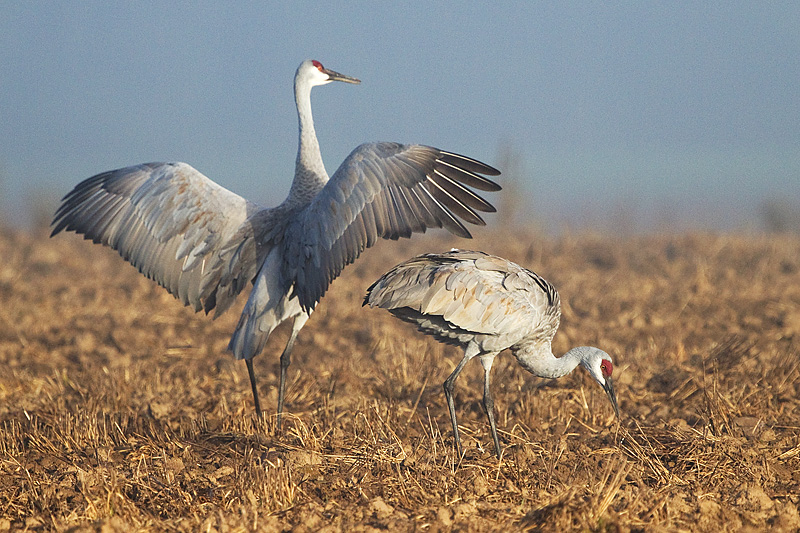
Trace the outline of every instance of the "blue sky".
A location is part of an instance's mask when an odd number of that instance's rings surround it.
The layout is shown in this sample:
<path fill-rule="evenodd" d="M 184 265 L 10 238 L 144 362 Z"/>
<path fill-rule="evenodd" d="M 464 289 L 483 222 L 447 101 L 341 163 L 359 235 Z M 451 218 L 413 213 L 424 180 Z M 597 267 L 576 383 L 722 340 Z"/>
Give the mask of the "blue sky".
<path fill-rule="evenodd" d="M 4 219 L 25 224 L 31 199 L 57 200 L 79 181 L 101 171 L 148 161 L 185 160 L 222 185 L 263 205 L 275 205 L 286 195 L 293 172 L 297 139 L 291 80 L 300 61 L 314 57 L 330 68 L 362 79 L 362 85 L 335 84 L 315 89 L 312 96 L 316 126 L 329 174 L 362 141 L 385 140 L 430 144 L 500 165 L 499 154 L 505 146 L 516 152 L 522 170 L 517 177 L 528 210 L 552 229 L 630 221 L 646 229 L 663 222 L 679 228 L 735 229 L 757 225 L 758 207 L 767 198 L 800 203 L 800 4 L 793 2 L 602 2 L 410 3 L 351 2 L 341 9 L 310 2 L 0 2 L 0 206 Z"/>

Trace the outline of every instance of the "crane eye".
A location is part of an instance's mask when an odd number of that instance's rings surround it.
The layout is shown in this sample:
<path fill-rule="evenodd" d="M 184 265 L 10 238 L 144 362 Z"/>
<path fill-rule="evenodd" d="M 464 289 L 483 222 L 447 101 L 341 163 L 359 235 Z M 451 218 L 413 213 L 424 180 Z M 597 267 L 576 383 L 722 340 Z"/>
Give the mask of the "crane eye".
<path fill-rule="evenodd" d="M 611 362 L 607 360 L 603 359 L 601 363 L 601 370 L 604 377 L 608 377 L 612 375 L 613 370 L 613 366 Z"/>
<path fill-rule="evenodd" d="M 312 64 L 319 70 L 322 71 L 324 68 L 322 64 L 318 61 L 316 60 L 312 60 Z"/>

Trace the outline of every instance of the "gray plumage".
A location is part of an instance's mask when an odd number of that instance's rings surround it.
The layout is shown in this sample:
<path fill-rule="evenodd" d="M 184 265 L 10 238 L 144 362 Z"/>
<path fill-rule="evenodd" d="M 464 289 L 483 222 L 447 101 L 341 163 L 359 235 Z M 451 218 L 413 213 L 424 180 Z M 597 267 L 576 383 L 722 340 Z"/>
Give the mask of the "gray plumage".
<path fill-rule="evenodd" d="M 185 163 L 149 163 L 102 173 L 83 181 L 65 196 L 53 219 L 53 236 L 64 230 L 83 234 L 86 239 L 109 246 L 195 311 L 215 312 L 215 317 L 226 311 L 249 282 L 254 285 L 228 347 L 237 358 L 246 360 L 257 413 L 261 411 L 251 359 L 262 350 L 272 330 L 285 320 L 293 318 L 293 331 L 281 357 L 278 414 L 278 427 L 283 406 L 286 373 L 295 338 L 332 281 L 367 248 L 380 238 L 395 239 L 441 226 L 458 236 L 471 237 L 463 222 L 485 225 L 478 212 L 495 212 L 494 207 L 472 190 L 497 191 L 500 186 L 479 174 L 498 176 L 498 170 L 473 159 L 427 146 L 384 142 L 363 144 L 354 149 L 329 180 L 323 164 L 311 116 L 310 88 L 334 81 L 360 83 L 354 79 L 324 68 L 318 61 L 305 61 L 298 67 L 294 84 L 299 126 L 299 139 L 295 176 L 287 199 L 275 208 L 264 208 L 232 193 Z"/>
<path fill-rule="evenodd" d="M 606 392 L 618 417 L 619 411 L 611 377 L 613 367 L 611 356 L 595 347 L 575 347 L 560 357 L 553 356 L 551 344 L 560 322 L 560 299 L 555 287 L 535 273 L 507 260 L 481 252 L 454 250 L 446 253 L 421 255 L 408 260 L 391 269 L 368 288 L 364 305 L 386 309 L 398 318 L 414 324 L 423 332 L 445 343 L 465 347 L 464 357 L 444 383 L 456 447 L 462 453 L 452 393 L 456 379 L 468 361 L 478 356 L 484 368 L 484 402 L 498 458 L 501 450 L 496 428 L 490 384 L 490 370 L 496 354 L 509 348 L 522 367 L 539 377 L 558 378 L 570 372 L 580 363 Z"/>

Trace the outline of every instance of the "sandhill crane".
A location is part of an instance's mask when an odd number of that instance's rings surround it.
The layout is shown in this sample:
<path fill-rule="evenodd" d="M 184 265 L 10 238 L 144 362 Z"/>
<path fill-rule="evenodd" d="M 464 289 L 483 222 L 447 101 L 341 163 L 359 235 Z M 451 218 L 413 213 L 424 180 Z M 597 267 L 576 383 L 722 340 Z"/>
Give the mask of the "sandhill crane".
<path fill-rule="evenodd" d="M 494 359 L 503 349 L 510 348 L 521 366 L 536 376 L 547 378 L 557 378 L 568 374 L 580 363 L 607 393 L 617 418 L 619 411 L 611 376 L 613 369 L 611 357 L 602 350 L 592 347 L 575 347 L 560 357 L 553 356 L 551 343 L 560 322 L 560 299 L 557 291 L 551 284 L 533 272 L 505 259 L 481 252 L 453 250 L 445 253 L 420 255 L 395 266 L 369 287 L 363 305 L 384 308 L 400 319 L 415 324 L 422 333 L 433 335 L 440 342 L 465 347 L 464 356 L 443 384 L 451 420 L 455 443 L 459 456 L 463 455 L 453 399 L 455 381 L 469 360 L 478 356 L 484 368 L 484 389 L 483 402 L 490 425 L 496 453 L 500 458 L 501 449 L 496 428 L 490 384 L 490 372 Z"/>
<path fill-rule="evenodd" d="M 312 119 L 310 96 L 312 87 L 335 81 L 357 84 L 361 81 L 327 69 L 318 61 L 308 60 L 299 65 L 293 82 L 299 125 L 299 141 L 295 174 L 287 199 L 275 208 L 263 208 L 227 190 L 185 163 L 149 163 L 105 172 L 83 181 L 65 196 L 54 217 L 52 236 L 68 229 L 117 250 L 119 254 L 194 310 L 215 311 L 215 318 L 227 310 L 250 280 L 254 285 L 228 347 L 235 357 L 246 361 L 257 414 L 262 416 L 252 360 L 262 350 L 270 334 L 283 320 L 294 319 L 291 334 L 280 358 L 280 376 L 276 425 L 280 429 L 284 400 L 286 376 L 295 339 L 331 282 L 378 238 L 395 239 L 441 226 L 460 237 L 472 237 L 460 219 L 476 225 L 486 224 L 476 211 L 495 212 L 494 207 L 468 187 L 496 192 L 501 186 L 478 174 L 497 176 L 499 171 L 474 159 L 426 146 L 382 142 L 362 144 L 353 150 L 330 179 L 324 166 Z"/>

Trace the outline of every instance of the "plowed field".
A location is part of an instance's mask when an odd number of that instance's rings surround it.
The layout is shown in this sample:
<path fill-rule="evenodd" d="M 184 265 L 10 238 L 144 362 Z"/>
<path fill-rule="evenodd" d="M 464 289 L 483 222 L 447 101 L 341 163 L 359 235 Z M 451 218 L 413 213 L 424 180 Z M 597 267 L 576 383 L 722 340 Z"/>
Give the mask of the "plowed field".
<path fill-rule="evenodd" d="M 407 241 L 381 243 L 348 268 L 332 286 L 298 339 L 290 372 L 284 433 L 275 433 L 274 418 L 256 421 L 245 366 L 224 351 L 245 298 L 218 320 L 193 313 L 110 251 L 69 234 L 56 237 L 0 230 L 0 529 L 95 531 L 177 530 L 182 531 L 388 531 L 579 530 L 642 531 L 798 530 L 800 495 L 800 237 L 690 234 L 620 238 L 585 235 L 542 238 L 532 234 L 481 232 L 475 241 L 452 240 L 437 234 Z M 527 374 L 507 352 L 494 361 L 493 380 L 498 428 L 506 452 L 497 460 L 481 404 L 482 370 L 478 362 L 468 364 L 455 391 L 466 456 L 456 458 L 441 384 L 460 359 L 460 351 L 439 344 L 383 311 L 360 307 L 366 287 L 392 265 L 417 253 L 446 250 L 454 245 L 502 255 L 538 272 L 558 287 L 563 303 L 562 325 L 553 345 L 557 354 L 584 343 L 600 347 L 614 356 L 616 386 L 623 418 L 618 423 L 602 390 L 580 368 L 560 380 L 546 381 Z M 282 326 L 256 361 L 264 407 L 272 415 L 277 401 L 278 357 L 289 332 Z"/>

